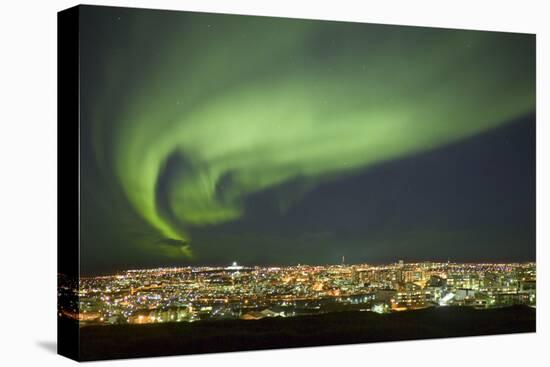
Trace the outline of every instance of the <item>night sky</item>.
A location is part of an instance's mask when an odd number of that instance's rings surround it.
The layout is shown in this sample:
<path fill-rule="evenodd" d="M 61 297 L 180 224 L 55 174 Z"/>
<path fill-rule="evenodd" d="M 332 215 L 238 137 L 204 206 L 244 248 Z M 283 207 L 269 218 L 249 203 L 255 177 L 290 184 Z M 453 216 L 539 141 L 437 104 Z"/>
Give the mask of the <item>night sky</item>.
<path fill-rule="evenodd" d="M 520 261 L 535 260 L 535 35 L 179 12 L 173 12 L 86 6 L 81 8 L 81 273 L 94 274 L 141 267 L 183 265 L 224 265 L 234 261 L 247 265 L 264 264 L 339 263 L 343 255 L 348 263 L 379 263 L 399 260 Z"/>

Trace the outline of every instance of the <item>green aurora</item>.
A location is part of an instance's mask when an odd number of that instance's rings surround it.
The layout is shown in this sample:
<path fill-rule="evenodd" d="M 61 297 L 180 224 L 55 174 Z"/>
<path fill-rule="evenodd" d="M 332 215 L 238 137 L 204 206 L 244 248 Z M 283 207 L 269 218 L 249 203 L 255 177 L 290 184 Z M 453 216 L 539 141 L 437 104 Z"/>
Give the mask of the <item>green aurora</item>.
<path fill-rule="evenodd" d="M 93 69 L 84 82 L 85 95 L 89 100 L 84 107 L 94 161 L 112 191 L 121 191 L 135 213 L 155 231 L 161 240 L 142 245 L 170 257 L 200 255 L 200 243 L 193 243 L 190 228 L 233 221 L 244 215 L 244 200 L 252 194 L 298 181 L 299 189 L 279 196 L 281 212 L 318 185 L 338 177 L 350 176 L 378 164 L 437 148 L 493 129 L 535 110 L 535 40 L 532 35 L 240 16 L 113 9 L 82 14 L 84 22 L 94 22 L 92 53 L 102 54 L 85 62 L 84 71 Z M 84 41 L 93 37 L 83 34 Z"/>

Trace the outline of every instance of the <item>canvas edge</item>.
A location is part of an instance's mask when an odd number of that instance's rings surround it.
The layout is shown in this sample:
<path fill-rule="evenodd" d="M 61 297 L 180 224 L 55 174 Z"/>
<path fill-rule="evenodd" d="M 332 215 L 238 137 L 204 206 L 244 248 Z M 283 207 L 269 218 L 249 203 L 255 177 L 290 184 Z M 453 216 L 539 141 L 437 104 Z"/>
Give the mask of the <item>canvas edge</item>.
<path fill-rule="evenodd" d="M 79 274 L 79 255 L 80 215 L 79 211 L 80 181 L 79 150 L 80 146 L 79 69 L 79 48 L 80 6 L 75 6 L 57 13 L 57 140 L 57 155 L 58 171 L 57 200 L 58 208 L 57 221 L 57 257 L 58 283 L 61 275 L 68 277 L 78 284 Z M 80 342 L 79 327 L 77 322 L 69 322 L 60 316 L 60 305 L 67 300 L 62 298 L 58 287 L 57 346 L 58 354 L 74 360 L 80 360 Z M 73 292 L 71 301 L 77 304 L 78 292 Z"/>

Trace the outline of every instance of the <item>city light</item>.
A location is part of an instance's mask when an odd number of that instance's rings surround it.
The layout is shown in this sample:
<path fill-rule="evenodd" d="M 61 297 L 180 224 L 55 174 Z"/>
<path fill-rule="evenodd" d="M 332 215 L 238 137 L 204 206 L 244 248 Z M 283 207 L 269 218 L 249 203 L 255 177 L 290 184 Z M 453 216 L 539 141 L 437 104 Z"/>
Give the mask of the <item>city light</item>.
<path fill-rule="evenodd" d="M 431 307 L 451 306 L 484 309 L 520 304 L 536 307 L 536 263 L 512 263 L 508 264 L 429 262 L 406 263 L 400 261 L 392 264 L 376 265 L 365 264 L 347 265 L 304 265 L 284 267 L 247 267 L 234 263 L 226 267 L 195 267 L 139 269 L 113 275 L 81 278 L 77 283 L 60 275 L 61 300 L 59 314 L 79 321 L 82 325 L 121 324 L 138 324 L 230 319 L 255 320 L 272 317 L 290 317 L 344 311 L 369 311 L 377 313 L 400 312 Z"/>

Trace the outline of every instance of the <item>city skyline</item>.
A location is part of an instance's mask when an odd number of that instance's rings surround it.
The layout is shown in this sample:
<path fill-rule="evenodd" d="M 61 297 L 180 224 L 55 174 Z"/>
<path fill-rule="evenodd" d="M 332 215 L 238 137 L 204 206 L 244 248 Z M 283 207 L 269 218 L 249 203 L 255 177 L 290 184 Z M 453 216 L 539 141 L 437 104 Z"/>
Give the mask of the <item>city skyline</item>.
<path fill-rule="evenodd" d="M 516 264 L 522 265 L 527 264 L 536 264 L 536 260 L 522 260 L 520 261 L 485 259 L 465 261 L 456 261 L 449 258 L 445 259 L 410 259 L 400 258 L 394 261 L 384 262 L 352 262 L 342 261 L 342 257 L 330 263 L 318 263 L 296 262 L 284 264 L 280 263 L 265 264 L 253 263 L 242 263 L 236 260 L 227 263 L 213 264 L 189 264 L 183 265 L 167 264 L 154 266 L 114 269 L 108 272 L 84 274 L 80 274 L 80 278 L 85 279 L 113 276 L 123 273 L 132 272 L 162 270 L 179 269 L 204 269 L 208 268 L 217 269 L 227 269 L 235 266 L 240 269 L 267 268 L 285 268 L 308 267 L 343 267 L 374 266 L 372 267 L 394 265 L 402 263 L 407 264 L 426 264 L 430 263 L 449 264 L 483 264 L 487 265 Z M 64 276 L 62 272 L 57 275 Z"/>
<path fill-rule="evenodd" d="M 457 263 L 428 261 L 410 262 L 400 261 L 379 265 L 367 264 L 310 265 L 284 266 L 243 266 L 235 262 L 223 267 L 172 267 L 129 270 L 115 274 L 91 277 L 80 277 L 77 284 L 70 278 L 59 275 L 60 316 L 80 321 L 80 326 L 126 324 L 140 324 L 234 319 L 255 320 L 327 314 L 346 311 L 371 312 L 381 314 L 453 306 L 483 310 L 522 305 L 536 308 L 536 266 L 535 262 L 521 263 Z"/>

